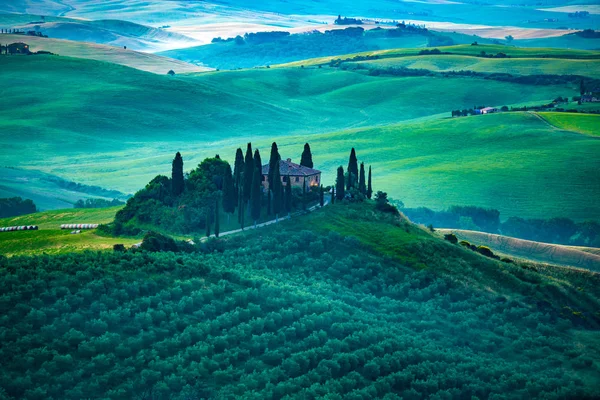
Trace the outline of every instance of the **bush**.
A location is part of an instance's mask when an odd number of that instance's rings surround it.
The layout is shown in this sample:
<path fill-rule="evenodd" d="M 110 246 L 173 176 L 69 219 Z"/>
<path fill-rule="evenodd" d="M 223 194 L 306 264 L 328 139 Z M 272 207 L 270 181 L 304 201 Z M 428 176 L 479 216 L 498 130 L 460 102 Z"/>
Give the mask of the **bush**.
<path fill-rule="evenodd" d="M 113 247 L 113 251 L 118 252 L 125 252 L 126 250 L 124 245 L 122 244 L 114 244 Z"/>
<path fill-rule="evenodd" d="M 458 239 L 455 234 L 449 233 L 451 234 L 445 234 L 444 237 L 445 240 L 448 241 L 453 244 L 457 244 L 458 243 Z"/>
<path fill-rule="evenodd" d="M 483 255 L 487 257 L 493 258 L 494 256 L 494 254 L 490 248 L 486 246 L 478 246 L 477 249 L 478 252 Z"/>

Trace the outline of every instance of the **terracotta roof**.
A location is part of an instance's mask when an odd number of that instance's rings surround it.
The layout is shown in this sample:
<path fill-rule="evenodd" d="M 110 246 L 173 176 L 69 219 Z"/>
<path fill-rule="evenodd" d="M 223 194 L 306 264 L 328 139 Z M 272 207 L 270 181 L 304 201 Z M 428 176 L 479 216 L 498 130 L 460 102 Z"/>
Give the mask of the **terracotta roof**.
<path fill-rule="evenodd" d="M 303 166 L 294 163 L 292 163 L 290 159 L 287 160 L 280 160 L 280 176 L 311 176 L 316 175 L 321 173 L 321 171 Z M 262 166 L 262 175 L 268 175 L 269 171 L 269 164 L 267 164 Z"/>

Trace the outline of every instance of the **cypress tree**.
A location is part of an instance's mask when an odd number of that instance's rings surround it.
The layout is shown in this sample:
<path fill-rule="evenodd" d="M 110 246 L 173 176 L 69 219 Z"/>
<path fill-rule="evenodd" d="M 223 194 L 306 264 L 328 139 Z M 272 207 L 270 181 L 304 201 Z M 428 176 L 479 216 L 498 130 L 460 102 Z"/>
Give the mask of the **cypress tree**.
<path fill-rule="evenodd" d="M 306 197 L 307 199 L 306 192 L 306 181 L 304 177 L 303 182 L 302 200 L 302 207 L 305 212 L 306 209 Z"/>
<path fill-rule="evenodd" d="M 223 209 L 228 215 L 229 220 L 231 215 L 235 212 L 236 204 L 236 194 L 230 165 L 228 163 L 227 165 L 223 182 Z"/>
<path fill-rule="evenodd" d="M 324 189 L 322 183 L 320 186 L 320 191 L 319 196 L 320 206 L 323 207 L 324 205 Z"/>
<path fill-rule="evenodd" d="M 285 198 L 284 202 L 285 206 L 285 210 L 288 214 L 288 216 L 291 212 L 292 208 L 292 194 L 291 179 L 289 175 L 286 178 L 285 194 Z"/>
<path fill-rule="evenodd" d="M 175 196 L 179 196 L 184 190 L 183 161 L 181 155 L 178 151 L 172 163 L 172 177 L 171 181 L 172 189 L 172 194 Z"/>
<path fill-rule="evenodd" d="M 254 222 L 255 227 L 260 217 L 261 211 L 261 190 L 262 176 L 258 169 L 254 168 L 254 175 L 251 190 L 250 206 L 251 216 Z"/>
<path fill-rule="evenodd" d="M 211 233 L 211 212 L 210 207 L 207 207 L 206 212 L 206 237 L 210 237 Z"/>
<path fill-rule="evenodd" d="M 254 160 L 252 154 L 252 150 L 251 143 L 248 143 L 245 157 L 243 178 L 244 182 L 243 187 L 243 199 L 245 205 L 249 201 L 251 193 L 252 181 L 254 174 Z"/>
<path fill-rule="evenodd" d="M 353 147 L 350 154 L 347 172 L 348 172 L 348 176 L 347 189 L 355 187 L 358 179 L 358 163 L 355 150 Z"/>
<path fill-rule="evenodd" d="M 258 149 L 256 149 L 254 153 L 254 166 L 257 171 L 258 171 L 260 177 L 259 182 L 260 195 L 258 198 L 259 204 L 261 208 L 262 206 L 263 197 L 262 195 L 263 191 L 262 180 L 262 163 L 260 153 Z M 253 179 L 253 183 L 254 185 L 254 181 Z M 254 175 L 253 178 L 254 180 Z"/>
<path fill-rule="evenodd" d="M 583 96 L 586 92 L 585 83 L 584 85 L 584 81 L 582 78 L 580 81 L 580 95 Z"/>
<path fill-rule="evenodd" d="M 243 199 L 242 187 L 240 187 L 238 197 L 239 197 L 238 216 L 238 221 L 242 230 L 244 229 L 245 225 L 244 216 L 245 218 L 245 208 L 244 204 Z"/>
<path fill-rule="evenodd" d="M 273 193 L 273 212 L 275 215 L 277 220 L 282 209 L 282 205 L 283 201 L 282 196 L 283 192 L 282 191 L 282 184 L 281 180 L 280 171 L 277 165 L 272 176 L 272 185 L 269 186 Z M 278 165 L 278 159 L 277 162 Z"/>
<path fill-rule="evenodd" d="M 371 166 L 369 166 L 368 179 L 367 190 L 366 194 L 369 199 L 371 199 L 373 191 L 372 189 L 371 172 Z"/>
<path fill-rule="evenodd" d="M 343 200 L 345 196 L 345 192 L 344 171 L 342 166 L 340 166 L 337 171 L 336 188 L 336 198 L 339 200 Z"/>
<path fill-rule="evenodd" d="M 360 166 L 359 184 L 358 187 L 361 194 L 366 195 L 367 189 L 366 190 L 365 174 L 364 163 L 361 163 Z"/>
<path fill-rule="evenodd" d="M 235 193 L 235 203 L 238 204 L 238 199 L 239 189 L 244 168 L 244 156 L 241 148 L 238 148 L 236 152 L 234 168 L 233 177 Z"/>
<path fill-rule="evenodd" d="M 273 193 L 273 197 L 275 195 L 274 180 L 274 176 L 276 169 L 279 176 L 279 168 L 280 154 L 279 154 L 277 145 L 274 141 L 272 144 L 269 162 L 268 182 L 269 188 L 267 195 L 268 199 L 267 204 L 267 215 L 271 215 L 271 193 Z"/>
<path fill-rule="evenodd" d="M 313 168 L 313 164 L 312 155 L 309 143 L 305 143 L 303 152 L 301 156 L 301 160 L 300 165 L 310 168 Z"/>
<path fill-rule="evenodd" d="M 220 228 L 220 215 L 219 204 L 220 202 L 219 195 L 217 195 L 215 203 L 215 237 L 219 238 Z"/>

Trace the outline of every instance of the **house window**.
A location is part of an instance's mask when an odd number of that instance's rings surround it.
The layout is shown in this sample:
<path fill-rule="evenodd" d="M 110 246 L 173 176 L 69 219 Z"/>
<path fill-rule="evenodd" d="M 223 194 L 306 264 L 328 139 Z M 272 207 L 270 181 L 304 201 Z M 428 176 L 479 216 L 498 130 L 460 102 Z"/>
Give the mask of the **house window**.
<path fill-rule="evenodd" d="M 299 182 L 299 177 L 296 177 L 295 180 L 295 182 Z"/>

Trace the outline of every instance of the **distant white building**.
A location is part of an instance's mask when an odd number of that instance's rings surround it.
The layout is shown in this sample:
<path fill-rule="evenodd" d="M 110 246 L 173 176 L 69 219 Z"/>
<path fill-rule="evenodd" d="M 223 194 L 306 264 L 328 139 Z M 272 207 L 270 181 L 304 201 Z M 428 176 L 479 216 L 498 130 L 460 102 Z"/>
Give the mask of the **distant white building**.
<path fill-rule="evenodd" d="M 481 114 L 486 114 L 498 112 L 498 109 L 493 107 L 487 107 L 480 110 Z"/>

